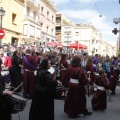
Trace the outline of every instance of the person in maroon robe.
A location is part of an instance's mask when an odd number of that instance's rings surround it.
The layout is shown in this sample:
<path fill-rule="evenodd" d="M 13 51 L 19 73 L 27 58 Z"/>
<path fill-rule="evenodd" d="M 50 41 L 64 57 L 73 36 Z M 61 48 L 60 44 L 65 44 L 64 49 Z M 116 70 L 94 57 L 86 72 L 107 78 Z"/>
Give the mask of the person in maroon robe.
<path fill-rule="evenodd" d="M 112 95 L 113 95 L 117 94 L 115 93 L 117 82 L 118 78 L 119 80 L 118 74 L 117 76 L 115 69 L 114 71 L 114 66 L 112 65 L 110 69 L 110 84 L 109 82 L 110 86 L 110 90 L 112 91 Z"/>
<path fill-rule="evenodd" d="M 90 77 L 91 82 L 90 80 L 90 93 L 93 93 L 94 91 L 94 85 L 93 87 L 94 80 L 95 76 L 94 78 L 93 67 L 93 62 L 92 58 L 89 57 L 87 61 L 86 68 L 87 79 L 88 78 Z M 86 92 L 88 95 L 87 90 L 88 92 L 87 88 L 88 89 L 86 85 Z"/>
<path fill-rule="evenodd" d="M 79 114 L 90 115 L 92 114 L 92 112 L 88 112 L 87 108 L 86 107 L 86 102 L 85 89 L 84 85 L 89 83 L 90 82 L 86 79 L 85 74 L 82 68 L 80 68 L 80 57 L 76 56 L 74 57 L 73 57 L 71 65 L 68 69 L 66 74 L 65 76 L 65 80 L 68 82 L 65 82 L 65 83 L 69 84 L 67 85 L 69 89 L 67 95 L 67 99 L 65 100 L 64 111 L 70 118 L 74 118 L 78 116 Z M 64 84 L 64 83 L 63 81 L 63 86 Z"/>
<path fill-rule="evenodd" d="M 96 92 L 95 92 L 93 97 L 91 101 L 93 110 L 95 111 L 98 110 L 105 110 L 107 106 L 107 102 L 106 89 L 109 89 L 109 84 L 107 80 L 107 78 L 104 71 L 102 70 L 100 70 L 99 73 L 99 77 L 96 79 L 95 84 L 97 85 L 97 89 Z"/>
<path fill-rule="evenodd" d="M 27 97 L 32 98 L 34 93 L 33 94 L 35 84 L 35 80 L 34 71 L 37 69 L 35 59 L 32 55 L 32 53 L 31 49 L 27 49 L 26 52 L 26 58 L 29 63 L 33 65 L 31 67 L 25 60 L 23 56 L 23 66 L 24 70 L 23 81 L 23 86 L 24 92 L 23 93 L 24 97 Z"/>
<path fill-rule="evenodd" d="M 63 84 L 65 73 L 66 75 L 67 70 L 69 66 L 68 62 L 67 61 L 67 55 L 66 54 L 62 54 L 61 56 L 60 67 L 60 80 Z"/>

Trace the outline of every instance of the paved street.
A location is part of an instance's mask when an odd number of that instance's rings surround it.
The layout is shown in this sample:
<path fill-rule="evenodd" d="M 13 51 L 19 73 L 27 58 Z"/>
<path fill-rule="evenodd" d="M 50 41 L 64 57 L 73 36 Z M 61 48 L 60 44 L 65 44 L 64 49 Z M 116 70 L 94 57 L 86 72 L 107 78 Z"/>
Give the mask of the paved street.
<path fill-rule="evenodd" d="M 93 111 L 93 114 L 90 116 L 85 116 L 85 117 L 82 115 L 81 115 L 77 118 L 74 119 L 77 120 L 119 120 L 120 118 L 120 87 L 117 87 L 117 92 L 116 92 L 117 94 L 111 97 L 113 98 L 110 99 L 114 100 L 112 102 L 108 102 L 108 105 L 107 110 L 103 111 Z M 73 119 L 69 118 L 68 117 L 66 114 L 65 115 L 63 111 L 64 107 L 64 101 L 60 100 L 62 101 L 58 100 L 55 100 L 55 120 L 71 120 Z M 32 101 L 28 101 L 26 107 L 24 111 L 20 113 L 20 120 L 28 120 L 28 115 L 31 102 Z M 91 101 L 92 95 L 89 97 L 87 97 L 87 102 L 88 100 L 87 107 L 89 109 L 87 110 L 92 111 L 91 105 Z M 19 120 L 18 115 L 19 114 L 15 114 L 14 116 L 13 114 L 13 120 Z M 109 96 L 108 97 L 109 99 Z"/>

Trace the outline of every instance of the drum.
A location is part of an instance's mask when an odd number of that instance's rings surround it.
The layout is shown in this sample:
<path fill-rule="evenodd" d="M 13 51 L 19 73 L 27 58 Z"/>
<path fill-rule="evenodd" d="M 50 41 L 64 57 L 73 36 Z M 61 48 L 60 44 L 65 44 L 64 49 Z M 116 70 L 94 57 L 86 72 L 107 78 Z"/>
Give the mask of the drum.
<path fill-rule="evenodd" d="M 2 71 L 1 74 L 3 78 L 5 83 L 9 83 L 11 81 L 10 78 L 9 71 Z"/>
<path fill-rule="evenodd" d="M 17 94 L 13 94 L 13 95 L 8 97 L 7 100 L 8 98 L 8 105 L 10 109 L 10 112 L 13 114 L 23 111 L 26 105 L 27 100 L 21 96 Z"/>

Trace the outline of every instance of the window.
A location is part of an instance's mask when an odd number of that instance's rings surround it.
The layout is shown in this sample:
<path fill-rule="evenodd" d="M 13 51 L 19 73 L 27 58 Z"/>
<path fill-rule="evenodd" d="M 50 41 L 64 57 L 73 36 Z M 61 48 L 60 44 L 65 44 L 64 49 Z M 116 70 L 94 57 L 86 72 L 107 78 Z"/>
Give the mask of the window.
<path fill-rule="evenodd" d="M 44 7 L 41 7 L 41 13 L 42 15 L 44 11 Z"/>
<path fill-rule="evenodd" d="M 27 7 L 27 14 L 29 17 L 30 13 L 30 9 L 31 8 Z"/>
<path fill-rule="evenodd" d="M 30 31 L 29 29 L 30 35 L 30 36 L 34 37 L 35 33 L 35 29 L 34 26 L 30 25 Z"/>
<path fill-rule="evenodd" d="M 47 17 L 49 20 L 49 12 L 47 10 Z"/>
<path fill-rule="evenodd" d="M 51 29 L 51 34 L 53 34 L 53 29 Z"/>
<path fill-rule="evenodd" d="M 52 14 L 52 22 L 54 22 L 54 16 Z"/>
<path fill-rule="evenodd" d="M 79 32 L 76 32 L 76 36 L 79 36 Z"/>
<path fill-rule="evenodd" d="M 39 38 L 40 38 L 40 29 L 38 27 L 36 30 L 36 37 Z"/>
<path fill-rule="evenodd" d="M 49 26 L 47 26 L 47 34 L 49 30 Z"/>
<path fill-rule="evenodd" d="M 60 18 L 56 18 L 56 22 L 59 23 L 61 22 L 61 19 Z"/>
<path fill-rule="evenodd" d="M 12 23 L 15 23 L 16 18 L 16 14 L 12 13 Z"/>
<path fill-rule="evenodd" d="M 24 28 L 23 31 L 24 35 L 27 35 L 28 29 L 28 28 L 27 24 L 24 24 Z"/>
<path fill-rule="evenodd" d="M 43 29 L 43 23 L 41 23 L 41 29 Z"/>
<path fill-rule="evenodd" d="M 36 14 L 38 13 L 34 12 L 33 16 L 34 14 L 34 21 L 36 18 Z"/>

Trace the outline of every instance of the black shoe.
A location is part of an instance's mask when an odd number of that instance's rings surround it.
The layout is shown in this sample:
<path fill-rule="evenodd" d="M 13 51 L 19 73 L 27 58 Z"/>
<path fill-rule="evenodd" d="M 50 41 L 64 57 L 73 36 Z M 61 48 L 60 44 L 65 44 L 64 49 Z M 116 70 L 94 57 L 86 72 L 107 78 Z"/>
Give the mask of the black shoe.
<path fill-rule="evenodd" d="M 84 113 L 84 116 L 88 115 L 92 115 L 92 112 L 88 112 Z"/>
<path fill-rule="evenodd" d="M 70 119 L 71 118 L 77 118 L 79 116 L 77 115 L 68 115 Z"/>
<path fill-rule="evenodd" d="M 99 109 L 93 109 L 93 111 L 97 111 Z"/>
<path fill-rule="evenodd" d="M 23 98 L 27 99 L 31 99 L 33 98 L 29 97 L 29 95 L 22 95 Z"/>

